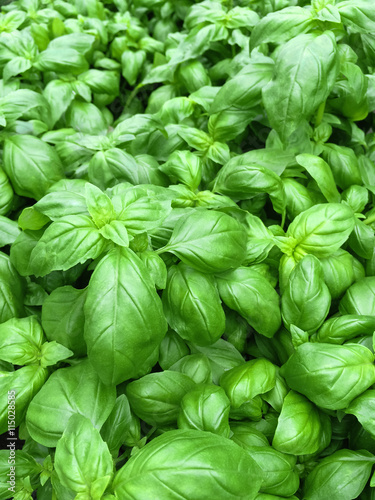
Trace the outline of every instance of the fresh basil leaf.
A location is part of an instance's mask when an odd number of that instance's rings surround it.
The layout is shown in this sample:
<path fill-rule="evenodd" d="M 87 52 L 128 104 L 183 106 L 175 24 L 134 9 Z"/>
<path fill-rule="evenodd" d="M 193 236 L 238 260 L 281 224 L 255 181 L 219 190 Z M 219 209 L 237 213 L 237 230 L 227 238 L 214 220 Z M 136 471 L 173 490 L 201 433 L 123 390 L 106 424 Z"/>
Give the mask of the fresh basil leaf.
<path fill-rule="evenodd" d="M 172 55 L 170 63 L 172 65 L 178 64 L 191 59 L 195 59 L 206 51 L 209 47 L 217 32 L 217 27 L 211 23 L 210 25 L 203 27 L 198 26 L 192 29 L 190 33 L 183 39 Z"/>
<path fill-rule="evenodd" d="M 289 219 L 292 220 L 296 217 L 301 213 L 309 209 L 314 205 L 314 201 L 312 196 L 308 189 L 302 184 L 295 179 L 287 178 L 283 178 L 283 184 L 286 201 L 286 212 Z"/>
<path fill-rule="evenodd" d="M 18 195 L 38 199 L 42 198 L 49 187 L 63 177 L 62 166 L 61 162 L 57 154 L 53 148 L 39 139 L 28 135 L 14 135 L 6 139 L 4 146 L 4 157 L 3 164 L 5 172 L 9 177 L 15 190 Z"/>
<path fill-rule="evenodd" d="M 46 50 L 40 53 L 34 65 L 41 71 L 53 71 L 59 73 L 69 73 L 77 75 L 89 69 L 87 61 L 82 54 L 73 48 L 61 47 L 55 48 L 50 45 Z"/>
<path fill-rule="evenodd" d="M 73 49 L 83 54 L 88 53 L 91 49 L 95 41 L 95 37 L 91 34 L 82 33 L 78 32 L 79 33 L 72 33 L 57 37 L 52 40 L 51 41 L 48 48 L 53 49 L 64 49 L 66 48 Z"/>
<path fill-rule="evenodd" d="M 93 104 L 88 102 L 73 101 L 70 105 L 65 115 L 65 119 L 67 126 L 72 128 L 80 133 L 87 134 L 102 134 L 107 131 L 108 125 L 103 114 L 99 108 Z"/>
<path fill-rule="evenodd" d="M 2 498 L 9 497 L 9 489 L 7 489 L 13 485 L 8 481 L 12 480 L 8 474 L 16 469 L 19 471 L 15 481 L 17 490 L 21 483 L 22 485 L 22 478 L 30 477 L 34 478 L 38 476 L 43 469 L 40 463 L 37 462 L 34 457 L 24 451 L 19 449 L 15 450 L 15 457 L 10 458 L 10 454 L 8 449 L 4 449 L 0 451 L 0 471 L 2 479 L 0 483 L 0 494 Z M 7 463 L 9 458 L 12 463 Z"/>
<path fill-rule="evenodd" d="M 209 359 L 211 366 L 213 383 L 218 384 L 221 376 L 225 371 L 244 363 L 244 359 L 236 348 L 232 344 L 220 338 L 216 343 L 206 347 L 193 345 L 191 349 L 193 353 L 202 353 Z"/>
<path fill-rule="evenodd" d="M 159 365 L 164 369 L 162 370 L 167 370 L 177 362 L 185 356 L 189 354 L 189 349 L 185 342 L 172 330 L 168 330 L 160 345 L 159 356 Z"/>
<path fill-rule="evenodd" d="M 323 152 L 323 156 L 324 158 L 330 166 L 336 183 L 342 189 L 347 189 L 353 184 L 362 184 L 361 176 L 360 175 L 358 161 L 354 152 L 351 148 L 329 143 L 324 145 Z"/>
<path fill-rule="evenodd" d="M 230 439 L 233 441 L 244 449 L 256 447 L 262 447 L 269 446 L 269 442 L 263 433 L 255 429 L 248 424 L 250 423 L 245 421 L 241 422 L 234 422 L 230 422 L 230 427 L 233 434 Z"/>
<path fill-rule="evenodd" d="M 129 50 L 125 50 L 122 55 L 121 59 L 122 73 L 123 76 L 131 86 L 134 86 L 146 59 L 146 55 L 145 51 L 141 50 L 133 51 Z"/>
<path fill-rule="evenodd" d="M 360 257 L 366 259 L 370 259 L 373 254 L 375 243 L 375 239 L 374 230 L 370 227 L 361 221 L 357 219 L 353 230 L 350 236 L 349 235 L 348 243 L 351 249 Z"/>
<path fill-rule="evenodd" d="M 119 95 L 119 76 L 118 72 L 112 71 L 106 71 L 93 69 L 89 69 L 86 73 L 82 73 L 78 76 L 78 80 L 83 82 L 87 84 L 93 92 L 100 94 L 107 94 L 115 96 Z"/>
<path fill-rule="evenodd" d="M 121 394 L 117 399 L 111 413 L 101 429 L 101 436 L 107 444 L 113 458 L 117 458 L 120 447 L 124 444 L 128 446 L 136 446 L 140 439 L 140 423 L 138 417 L 136 417 L 130 408 L 129 402 L 125 394 Z"/>
<path fill-rule="evenodd" d="M 337 317 L 333 317 L 324 322 L 324 323 L 319 330 L 316 338 L 318 342 L 337 344 L 342 344 L 347 341 L 360 335 L 370 336 L 375 329 L 375 318 L 372 316 L 349 314 Z"/>
<path fill-rule="evenodd" d="M 356 213 L 362 212 L 365 208 L 369 200 L 369 192 L 365 187 L 356 185 L 352 185 L 342 193 L 342 200 L 346 202 L 352 209 Z"/>
<path fill-rule="evenodd" d="M 201 353 L 186 355 L 170 366 L 170 370 L 179 372 L 184 374 L 188 376 L 197 384 L 208 384 L 212 383 L 212 370 L 210 361 L 205 355 Z"/>
<path fill-rule="evenodd" d="M 289 330 L 292 324 L 310 334 L 314 332 L 321 326 L 329 312 L 331 301 L 329 290 L 324 281 L 322 268 L 318 259 L 312 255 L 305 255 L 291 272 L 287 286 L 282 296 L 282 316 L 285 325 Z"/>
<path fill-rule="evenodd" d="M 83 338 L 84 320 L 83 308 L 86 299 L 87 289 L 80 290 L 76 289 L 71 286 L 64 286 L 55 289 L 45 300 L 42 307 L 42 313 L 41 320 L 44 331 L 48 340 L 58 342 L 67 348 L 71 350 L 78 356 L 82 356 L 86 354 L 86 345 Z"/>
<path fill-rule="evenodd" d="M 214 191 L 238 199 L 247 199 L 258 193 L 268 193 L 271 199 L 275 211 L 282 214 L 285 209 L 285 200 L 282 181 L 278 175 L 268 168 L 250 164 L 233 166 L 229 161 L 219 172 L 214 182 Z"/>
<path fill-rule="evenodd" d="M 284 495 L 289 497 L 295 493 L 296 493 L 300 482 L 299 477 L 295 469 L 296 457 L 282 453 L 274 449 L 270 446 L 265 447 L 260 447 L 250 448 L 251 455 L 261 469 L 263 474 L 263 482 L 260 490 L 271 495 L 277 494 Z"/>
<path fill-rule="evenodd" d="M 13 243 L 19 235 L 20 233 L 17 222 L 11 220 L 4 216 L 0 216 L 0 246 L 2 247 Z"/>
<path fill-rule="evenodd" d="M 199 210 L 178 221 L 173 231 L 171 238 L 166 246 L 157 252 L 171 252 L 181 259 L 186 264 L 201 272 L 211 273 L 224 271 L 239 266 L 245 257 L 246 235 L 245 229 L 233 218 L 225 214 L 213 211 Z"/>
<path fill-rule="evenodd" d="M 263 43 L 278 43 L 285 42 L 301 34 L 309 32 L 313 28 L 315 23 L 310 10 L 304 8 L 292 6 L 270 13 L 257 23 L 251 35 L 251 47 L 254 48 Z"/>
<path fill-rule="evenodd" d="M 322 431 L 322 426 L 319 411 L 308 399 L 294 391 L 290 391 L 285 397 L 279 418 L 274 438 L 273 437 L 272 446 L 279 451 L 296 455 L 304 455 L 313 454 L 319 449 Z"/>
<path fill-rule="evenodd" d="M 352 286 L 348 288 L 343 298 L 341 299 L 339 308 L 341 314 L 350 314 L 373 315 L 375 310 L 375 277 L 366 277 L 353 284 Z"/>
<path fill-rule="evenodd" d="M 303 154 L 296 157 L 297 162 L 306 169 L 311 176 L 317 183 L 320 189 L 328 202 L 335 203 L 339 203 L 341 197 L 336 187 L 333 175 L 328 164 L 320 158 L 312 155 Z"/>
<path fill-rule="evenodd" d="M 23 420 L 30 403 L 33 398 L 44 385 L 48 377 L 48 370 L 38 365 L 28 365 L 13 371 L 0 371 L 0 385 L 2 393 L 7 395 L 11 394 L 17 398 L 17 409 L 14 422 L 17 427 Z M 0 407 L 0 431 L 3 435 L 9 429 L 8 420 L 9 411 L 7 398 L 4 398 Z"/>
<path fill-rule="evenodd" d="M 159 373 L 151 373 L 138 380 L 129 383 L 126 388 L 126 394 L 129 400 L 130 405 L 135 414 L 150 425 L 159 426 L 176 422 L 180 409 L 180 403 L 185 394 L 192 390 L 195 384 L 187 375 L 178 372 L 165 370 Z"/>
<path fill-rule="evenodd" d="M 119 247 L 103 258 L 97 266 L 90 280 L 84 308 L 85 312 L 85 340 L 87 344 L 89 358 L 99 377 L 106 383 L 119 383 L 134 377 L 145 367 L 149 369 L 153 366 L 151 357 L 159 345 L 166 332 L 166 322 L 162 313 L 162 303 L 156 292 L 151 278 L 143 263 L 130 249 Z M 141 304 L 148 304 L 144 311 Z"/>
<path fill-rule="evenodd" d="M 307 397 L 314 403 L 321 408 L 338 410 L 346 408 L 350 403 L 354 399 L 373 384 L 375 379 L 375 369 L 373 363 L 373 355 L 368 348 L 358 345 L 349 345 L 341 346 L 323 343 L 304 343 L 295 350 L 295 352 L 281 368 L 281 374 L 291 389 L 299 392 Z M 345 380 L 341 385 L 337 384 L 338 379 Z"/>
<path fill-rule="evenodd" d="M 221 297 L 226 305 L 237 312 L 259 333 L 267 337 L 272 337 L 280 327 L 281 321 L 279 298 L 277 293 L 269 282 L 260 274 L 250 268 L 240 267 L 237 269 L 217 276 L 218 289 Z"/>
<path fill-rule="evenodd" d="M 91 366 L 88 360 L 84 360 L 74 366 L 67 368 L 62 368 L 54 372 L 31 402 L 28 409 L 26 419 L 27 428 L 32 438 L 39 443 L 49 447 L 55 447 L 67 427 L 70 417 L 75 414 L 79 414 L 90 419 L 95 428 L 100 429 L 109 415 L 115 403 L 116 395 L 115 387 L 104 385 L 100 380 L 96 372 Z M 76 391 L 79 385 L 81 391 Z"/>
<path fill-rule="evenodd" d="M 12 318 L 18 318 L 23 317 L 25 313 L 23 304 L 25 293 L 25 281 L 18 273 L 11 260 L 6 254 L 0 252 L 0 324 Z"/>
<path fill-rule="evenodd" d="M 355 32 L 366 34 L 373 31 L 375 20 L 374 13 L 371 7 L 369 0 L 355 0 L 354 2 L 344 1 L 339 3 L 338 8 L 343 23 L 349 26 Z"/>
<path fill-rule="evenodd" d="M 294 256 L 300 258 L 309 252 L 319 258 L 327 257 L 335 253 L 348 238 L 354 227 L 355 222 L 353 213 L 350 208 L 341 204 L 331 203 L 316 205 L 305 211 L 295 218 L 288 228 L 287 235 L 294 240 Z"/>
<path fill-rule="evenodd" d="M 116 496 L 123 496 L 131 493 L 135 499 L 140 499 L 146 494 L 162 496 L 169 495 L 174 491 L 181 496 L 186 497 L 196 496 L 197 500 L 203 499 L 208 492 L 212 496 L 222 497 L 227 495 L 236 496 L 246 496 L 251 500 L 255 499 L 260 487 L 262 475 L 258 467 L 251 456 L 234 443 L 221 436 L 196 430 L 177 430 L 167 432 L 147 445 L 136 455 L 116 474 L 113 485 Z M 164 470 L 160 470 L 160 463 L 164 463 Z M 197 468 L 200 473 L 197 477 Z"/>
<path fill-rule="evenodd" d="M 214 99 L 210 109 L 210 114 L 215 114 L 233 107 L 247 110 L 252 108 L 261 103 L 261 98 L 262 88 L 269 82 L 273 75 L 274 63 L 272 59 L 268 58 L 264 58 L 264 60 L 258 61 L 256 60 L 243 68 L 235 77 L 227 81 L 220 89 Z"/>
<path fill-rule="evenodd" d="M 55 460 L 54 464 L 57 473 L 62 485 L 70 489 L 79 495 L 86 494 L 97 498 L 103 494 L 112 477 L 113 471 L 113 463 L 108 447 L 101 437 L 98 430 L 95 428 L 90 419 L 79 414 L 74 414 L 69 420 L 63 434 L 56 447 Z"/>
<path fill-rule="evenodd" d="M 338 451 L 330 456 L 323 459 L 313 470 L 306 479 L 304 491 L 304 495 L 307 500 L 316 500 L 328 495 L 332 500 L 357 498 L 362 491 L 370 476 L 373 463 L 373 455 L 366 451 L 360 452 L 344 449 Z"/>
<path fill-rule="evenodd" d="M 278 53 L 275 65 L 275 77 L 263 90 L 263 101 L 271 124 L 281 137 L 282 141 L 286 141 L 302 124 L 305 120 L 309 120 L 320 104 L 326 100 L 332 89 L 338 74 L 338 63 L 336 43 L 333 36 L 328 32 L 321 35 L 300 35 L 293 38 L 283 46 Z"/>
<path fill-rule="evenodd" d="M 276 380 L 276 368 L 271 362 L 265 359 L 252 360 L 226 371 L 220 378 L 220 385 L 225 391 L 230 400 L 232 409 L 236 409 L 256 396 L 268 392 L 275 386 Z"/>
<path fill-rule="evenodd" d="M 121 221 L 114 220 L 104 225 L 104 226 L 99 229 L 99 233 L 106 239 L 114 243 L 119 246 L 124 247 L 129 247 L 129 237 L 128 232 L 125 226 Z"/>
<path fill-rule="evenodd" d="M 115 219 L 115 213 L 113 205 L 111 201 L 108 196 L 95 186 L 88 183 L 86 185 L 86 202 L 88 211 L 94 222 L 99 229 L 101 228 Z"/>
<path fill-rule="evenodd" d="M 181 400 L 181 409 L 177 421 L 179 429 L 192 429 L 210 432 L 221 435 L 228 438 L 230 433 L 229 418 L 230 402 L 222 388 L 214 385 L 201 385 L 188 392 Z"/>
<path fill-rule="evenodd" d="M 344 250 L 338 250 L 338 251 L 326 258 L 320 260 L 322 267 L 324 276 L 324 280 L 327 285 L 331 295 L 332 299 L 341 298 L 344 293 L 353 282 L 365 276 L 363 270 L 363 275 L 360 267 L 356 268 L 356 266 L 361 265 L 351 254 Z"/>
<path fill-rule="evenodd" d="M 40 353 L 40 362 L 41 366 L 45 367 L 54 365 L 61 361 L 65 360 L 71 357 L 74 353 L 62 345 L 54 341 L 50 342 L 47 342 L 42 345 Z"/>
<path fill-rule="evenodd" d="M 191 342 L 197 345 L 209 345 L 214 343 L 221 337 L 224 332 L 225 326 L 225 315 L 221 305 L 220 298 L 216 288 L 214 278 L 211 276 L 200 272 L 182 263 L 177 266 L 171 267 L 168 275 L 167 286 L 162 297 L 165 316 L 169 324 L 182 338 Z"/>
<path fill-rule="evenodd" d="M 184 183 L 193 190 L 197 189 L 201 181 L 202 169 L 201 161 L 199 157 L 188 151 L 175 151 L 170 157 L 167 162 L 160 166 L 160 169 L 171 178 L 171 180 Z"/>
<path fill-rule="evenodd" d="M 373 412 L 374 400 L 375 391 L 371 390 L 367 390 L 362 394 L 352 401 L 349 406 L 345 409 L 345 413 L 355 415 L 365 430 L 371 434 L 373 438 L 375 434 L 375 429 L 372 417 Z"/>
<path fill-rule="evenodd" d="M 49 192 L 32 207 L 35 211 L 45 215 L 48 218 L 55 221 L 65 216 L 76 215 L 89 215 L 87 208 L 86 197 L 82 193 L 66 190 L 56 190 L 58 191 Z M 38 222 L 42 223 L 45 219 L 45 218 L 38 216 Z M 40 229 L 40 227 L 32 227 L 23 229 Z M 35 214 L 34 219 L 36 218 L 37 214 Z"/>
<path fill-rule="evenodd" d="M 60 119 L 62 115 L 67 109 L 74 98 L 74 92 L 72 86 L 70 82 L 66 82 L 62 80 L 53 80 L 48 83 L 44 90 L 44 95 L 46 99 L 49 104 L 51 111 L 51 120 L 54 124 Z"/>
<path fill-rule="evenodd" d="M 44 338 L 43 330 L 37 320 L 33 315 L 26 318 L 13 318 L 0 325 L 0 359 L 18 365 L 23 365 L 38 364 L 41 352 L 42 345 Z"/>
<path fill-rule="evenodd" d="M 96 226 L 89 217 L 81 215 L 65 216 L 52 223 L 46 230 L 32 251 L 30 258 L 30 268 L 33 275 L 40 276 L 44 276 L 54 270 L 66 270 L 79 263 L 83 263 L 90 259 L 94 259 L 100 255 L 104 249 L 106 244 L 104 238 L 102 238 Z"/>
<path fill-rule="evenodd" d="M 159 227 L 171 211 L 169 200 L 163 200 L 153 199 L 147 196 L 143 196 L 141 192 L 132 191 L 120 199 L 118 198 L 114 199 L 114 204 L 117 214 L 116 218 L 123 223 L 131 234 L 139 234 Z"/>

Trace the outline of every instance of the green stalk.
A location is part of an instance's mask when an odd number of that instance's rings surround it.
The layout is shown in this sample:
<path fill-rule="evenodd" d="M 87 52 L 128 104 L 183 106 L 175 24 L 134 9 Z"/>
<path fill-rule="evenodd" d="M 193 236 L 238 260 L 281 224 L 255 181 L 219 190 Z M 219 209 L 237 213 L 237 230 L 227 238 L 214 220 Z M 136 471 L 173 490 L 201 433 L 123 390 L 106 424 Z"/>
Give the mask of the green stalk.
<path fill-rule="evenodd" d="M 315 120 L 315 125 L 316 127 L 320 125 L 322 121 L 324 114 L 325 111 L 326 101 L 322 102 L 324 103 L 321 103 L 318 109 Z"/>
<path fill-rule="evenodd" d="M 285 224 L 286 218 L 286 210 L 284 210 L 282 214 L 281 227 L 283 229 Z"/>
<path fill-rule="evenodd" d="M 375 214 L 374 214 L 367 219 L 363 221 L 364 223 L 368 225 L 374 223 L 375 221 Z"/>
<path fill-rule="evenodd" d="M 128 97 L 125 104 L 125 109 L 129 107 L 134 98 L 135 98 L 139 91 L 143 86 L 143 84 L 138 84 L 132 91 Z"/>
<path fill-rule="evenodd" d="M 114 462 L 117 466 L 117 464 L 130 456 L 131 450 L 132 449 L 127 449 L 125 452 L 115 459 L 114 458 Z"/>

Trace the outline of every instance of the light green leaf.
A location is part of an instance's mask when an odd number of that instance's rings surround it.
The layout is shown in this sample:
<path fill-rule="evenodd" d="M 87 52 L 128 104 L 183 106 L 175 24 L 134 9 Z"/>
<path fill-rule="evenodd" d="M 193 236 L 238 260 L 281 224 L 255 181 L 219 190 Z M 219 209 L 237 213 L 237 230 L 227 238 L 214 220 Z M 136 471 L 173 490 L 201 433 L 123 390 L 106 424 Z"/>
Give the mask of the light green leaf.
<path fill-rule="evenodd" d="M 53 365 L 74 355 L 74 353 L 62 345 L 55 341 L 47 342 L 42 345 L 40 355 L 41 356 L 40 361 L 41 366 L 45 367 Z"/>
<path fill-rule="evenodd" d="M 116 391 L 114 386 L 108 386 L 103 384 L 88 360 L 84 359 L 72 367 L 58 369 L 50 377 L 29 405 L 26 417 L 27 428 L 32 438 L 39 443 L 48 447 L 55 447 L 67 427 L 70 417 L 77 413 L 90 419 L 95 428 L 100 429 L 111 412 L 116 400 Z M 40 367 L 39 370 L 48 371 Z M 23 368 L 35 368 L 30 366 Z"/>
<path fill-rule="evenodd" d="M 322 35 L 299 35 L 282 46 L 276 58 L 274 79 L 263 89 L 263 101 L 271 125 L 278 133 L 282 141 L 287 141 L 291 134 L 297 130 L 317 110 L 318 106 L 326 100 L 334 85 L 338 74 L 338 59 L 335 38 L 328 32 Z"/>
<path fill-rule="evenodd" d="M 107 445 L 102 439 L 98 431 L 93 425 L 90 419 L 76 413 L 69 419 L 68 424 L 61 438 L 57 444 L 54 465 L 61 483 L 66 487 L 79 494 L 85 494 L 96 500 L 100 499 L 111 479 L 113 472 L 113 462 Z"/>
<path fill-rule="evenodd" d="M 53 222 L 46 230 L 31 253 L 30 260 L 30 269 L 32 273 L 37 276 L 44 276 L 54 270 L 67 270 L 77 264 L 86 262 L 89 258 L 94 259 L 102 253 L 106 245 L 106 241 L 100 234 L 96 226 L 89 217 L 77 215 L 63 217 L 57 221 Z"/>
<path fill-rule="evenodd" d="M 154 284 L 141 260 L 129 249 L 122 247 L 118 247 L 101 260 L 97 266 L 90 280 L 85 305 L 85 339 L 88 349 L 88 356 L 93 366 L 102 380 L 109 384 L 113 383 L 117 384 L 129 379 L 137 377 L 140 372 L 153 366 L 153 356 L 166 332 L 167 326 L 162 310 L 162 303 L 155 290 Z"/>
<path fill-rule="evenodd" d="M 331 170 L 328 164 L 322 159 L 317 156 L 306 154 L 301 154 L 296 157 L 296 161 L 307 170 L 310 175 L 317 183 L 320 189 L 329 203 L 339 203 L 341 197 L 336 187 L 336 184 Z"/>
<path fill-rule="evenodd" d="M 117 245 L 124 247 L 129 247 L 129 236 L 125 224 L 121 221 L 114 220 L 109 223 L 105 224 L 104 226 L 99 229 L 100 234 L 106 239 L 113 241 Z"/>

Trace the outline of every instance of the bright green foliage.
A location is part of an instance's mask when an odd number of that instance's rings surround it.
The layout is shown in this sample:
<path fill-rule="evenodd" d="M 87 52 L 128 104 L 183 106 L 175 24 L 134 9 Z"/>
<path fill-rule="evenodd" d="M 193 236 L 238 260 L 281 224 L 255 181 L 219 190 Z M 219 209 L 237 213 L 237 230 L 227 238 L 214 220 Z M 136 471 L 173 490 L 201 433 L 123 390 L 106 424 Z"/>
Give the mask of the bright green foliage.
<path fill-rule="evenodd" d="M 116 498 L 123 498 L 127 496 L 144 499 L 150 496 L 167 497 L 172 498 L 177 495 L 188 498 L 192 493 L 197 500 L 203 500 L 207 495 L 221 497 L 255 499 L 261 483 L 261 472 L 251 456 L 234 443 L 223 437 L 209 432 L 190 430 L 173 430 L 157 438 L 138 453 L 119 471 L 115 477 L 113 485 Z M 200 472 L 197 480 L 196 473 L 197 468 Z"/>
<path fill-rule="evenodd" d="M 375 10 L 371 0 L 8 0 L 0 6 L 0 430 L 4 444 L 12 440 L 13 422 L 20 447 L 10 465 L 8 450 L 0 451 L 0 500 L 270 500 L 375 500 L 375 422 Z M 16 466 L 15 485 L 6 482 L 11 465 Z"/>
<path fill-rule="evenodd" d="M 112 250 L 97 266 L 89 283 L 84 309 L 85 315 L 85 339 L 88 350 L 88 358 L 101 379 L 108 384 L 117 384 L 136 376 L 152 367 L 153 363 L 152 355 L 165 334 L 167 326 L 162 311 L 161 301 L 154 288 L 154 284 L 141 261 L 132 250 L 120 247 Z"/>
<path fill-rule="evenodd" d="M 331 303 L 331 297 L 327 285 L 325 284 L 321 265 L 318 259 L 312 255 L 307 254 L 299 262 L 293 270 L 290 276 L 288 284 L 282 296 L 282 314 L 285 326 L 289 328 L 294 325 L 310 333 L 315 332 L 321 325 L 328 314 Z"/>
<path fill-rule="evenodd" d="M 319 411 L 307 398 L 296 392 L 290 391 L 287 395 L 284 400 L 274 438 L 272 444 L 277 450 L 294 455 L 306 455 L 315 453 L 319 448 L 323 431 Z"/>
<path fill-rule="evenodd" d="M 224 389 L 231 402 L 232 408 L 239 408 L 257 395 L 265 393 L 271 390 L 275 385 L 276 370 L 274 365 L 266 359 L 250 360 L 246 363 L 225 372 L 220 380 L 220 384 Z"/>
<path fill-rule="evenodd" d="M 151 425 L 159 426 L 176 422 L 179 413 L 180 403 L 185 394 L 192 389 L 195 385 L 192 379 L 185 374 L 167 370 L 160 373 L 151 373 L 143 377 L 128 384 L 126 388 L 126 394 L 129 400 L 131 407 L 136 415 L 143 420 Z"/>
<path fill-rule="evenodd" d="M 181 409 L 178 418 L 178 427 L 181 429 L 195 429 L 214 433 L 229 437 L 230 433 L 229 420 L 230 402 L 222 388 L 214 385 L 199 385 L 187 393 L 181 401 Z"/>
<path fill-rule="evenodd" d="M 98 430 L 94 428 L 90 420 L 78 414 L 71 417 L 63 434 L 56 447 L 55 464 L 57 473 L 62 484 L 78 494 L 92 495 L 90 496 L 95 499 L 100 499 L 108 484 L 111 479 L 113 466 L 112 462 L 112 458 L 109 452 L 107 444 L 102 440 Z"/>
<path fill-rule="evenodd" d="M 225 315 L 221 305 L 220 298 L 215 285 L 215 280 L 209 275 L 200 272 L 181 263 L 177 266 L 171 267 L 169 271 L 168 280 L 168 284 L 163 294 L 163 303 L 165 315 L 170 326 L 184 339 L 198 345 L 210 345 L 220 338 L 224 332 L 225 326 Z"/>
<path fill-rule="evenodd" d="M 88 361 L 84 360 L 74 366 L 58 370 L 51 376 L 29 406 L 26 418 L 27 426 L 31 436 L 38 442 L 46 446 L 55 446 L 65 429 L 71 415 L 77 413 L 88 417 L 96 428 L 100 428 L 108 417 L 115 403 L 115 391 L 113 387 L 104 385 Z M 83 392 L 77 391 L 78 385 Z"/>
<path fill-rule="evenodd" d="M 322 343 L 307 343 L 299 346 L 281 369 L 281 373 L 287 383 L 293 390 L 297 390 L 309 398 L 314 403 L 323 408 L 335 410 L 346 408 L 353 399 L 375 383 L 375 375 L 374 356 L 372 352 L 364 346 L 351 344 L 340 346 Z M 341 378 L 345 378 L 346 384 L 339 383 Z"/>

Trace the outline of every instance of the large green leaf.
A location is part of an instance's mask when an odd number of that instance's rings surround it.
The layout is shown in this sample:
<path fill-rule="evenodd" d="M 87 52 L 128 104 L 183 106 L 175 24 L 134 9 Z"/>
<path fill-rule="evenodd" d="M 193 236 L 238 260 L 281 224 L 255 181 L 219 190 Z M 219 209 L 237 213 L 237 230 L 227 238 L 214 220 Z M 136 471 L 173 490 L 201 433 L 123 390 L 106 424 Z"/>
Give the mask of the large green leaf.
<path fill-rule="evenodd" d="M 334 85 L 338 74 L 338 62 L 336 41 L 330 32 L 320 35 L 299 35 L 283 45 L 277 55 L 274 78 L 263 90 L 263 101 L 271 125 L 278 133 L 284 142 L 302 125 L 304 121 L 310 119 L 315 110 L 326 100 Z"/>
<path fill-rule="evenodd" d="M 115 403 L 116 395 L 115 387 L 103 384 L 87 359 L 69 368 L 62 368 L 54 372 L 37 395 L 32 401 L 29 406 L 26 418 L 27 428 L 32 438 L 39 443 L 49 447 L 55 447 L 67 426 L 71 415 L 80 414 L 90 419 L 95 428 L 100 429 L 110 413 Z"/>
<path fill-rule="evenodd" d="M 145 500 L 151 496 L 157 496 L 161 498 L 178 498 L 203 500 L 210 496 L 224 499 L 237 498 L 255 499 L 260 487 L 262 477 L 261 472 L 251 456 L 230 440 L 215 434 L 194 430 L 176 430 L 167 432 L 147 445 L 135 456 L 116 474 L 113 485 L 114 491 L 117 498 L 123 498 L 130 495 L 134 500 Z"/>
<path fill-rule="evenodd" d="M 142 261 L 130 249 L 119 248 L 112 251 L 100 261 L 93 274 L 89 283 L 85 305 L 85 340 L 87 344 L 89 360 L 101 379 L 107 384 L 116 384 L 137 376 L 144 370 L 146 371 L 154 365 L 153 356 L 166 332 L 167 326 L 163 313 L 161 300 L 157 294 L 152 280 Z"/>

